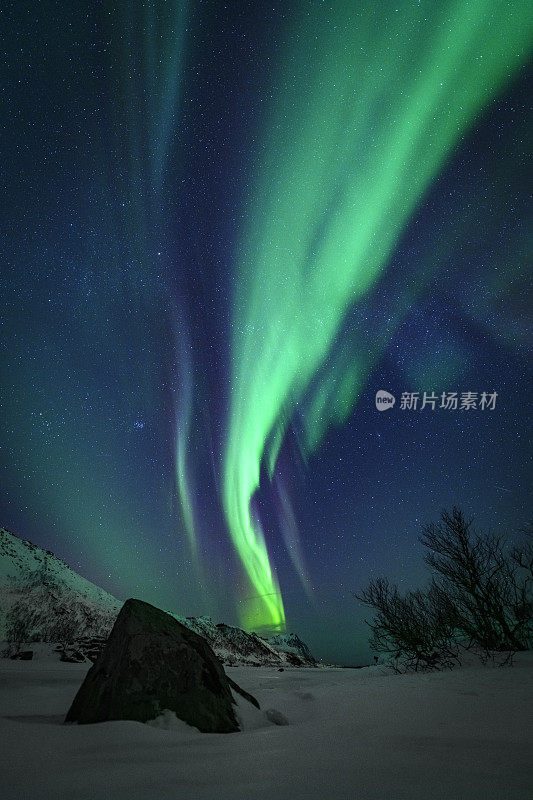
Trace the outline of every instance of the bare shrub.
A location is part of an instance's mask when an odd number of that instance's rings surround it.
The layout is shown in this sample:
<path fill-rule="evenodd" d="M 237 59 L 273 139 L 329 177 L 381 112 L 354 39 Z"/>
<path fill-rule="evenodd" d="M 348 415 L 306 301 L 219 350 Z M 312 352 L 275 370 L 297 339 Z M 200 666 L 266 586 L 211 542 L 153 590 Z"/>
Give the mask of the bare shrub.
<path fill-rule="evenodd" d="M 377 652 L 386 654 L 396 670 L 441 669 L 459 664 L 461 654 L 466 648 L 476 652 L 483 661 L 498 659 L 499 663 L 512 663 L 513 654 L 530 646 L 533 632 L 533 547 L 530 540 L 510 551 L 503 537 L 477 532 L 457 507 L 450 512 L 444 510 L 438 523 L 425 525 L 419 542 L 426 548 L 425 560 L 434 574 L 428 589 L 400 593 L 397 586 L 384 579 L 377 579 L 355 597 L 375 611 L 375 617 L 369 624 L 371 631 L 370 646 Z"/>

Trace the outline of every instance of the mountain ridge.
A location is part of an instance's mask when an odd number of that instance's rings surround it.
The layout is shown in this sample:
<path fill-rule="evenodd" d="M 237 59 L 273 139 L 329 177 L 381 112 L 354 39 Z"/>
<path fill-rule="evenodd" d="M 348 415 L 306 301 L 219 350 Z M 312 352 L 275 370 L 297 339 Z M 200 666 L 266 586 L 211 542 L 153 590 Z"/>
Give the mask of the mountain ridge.
<path fill-rule="evenodd" d="M 19 624 L 18 632 L 19 644 L 23 641 L 62 641 L 79 650 L 80 661 L 86 655 L 93 661 L 110 631 L 123 603 L 100 587 L 80 575 L 51 551 L 41 548 L 0 526 L 0 641 L 5 639 L 8 632 L 13 640 L 14 622 Z M 222 663 L 229 666 L 272 666 L 280 668 L 299 666 L 316 666 L 316 661 L 305 644 L 294 634 L 279 634 L 269 639 L 224 623 L 214 623 L 210 617 L 185 617 L 165 609 L 171 616 L 206 639 Z"/>

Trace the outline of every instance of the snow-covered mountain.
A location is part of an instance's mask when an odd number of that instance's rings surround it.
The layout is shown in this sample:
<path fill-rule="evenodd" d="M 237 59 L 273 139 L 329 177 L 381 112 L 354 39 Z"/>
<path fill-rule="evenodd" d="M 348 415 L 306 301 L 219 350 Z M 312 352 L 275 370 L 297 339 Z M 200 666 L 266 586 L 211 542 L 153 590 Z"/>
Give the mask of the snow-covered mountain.
<path fill-rule="evenodd" d="M 279 667 L 292 666 L 315 666 L 316 662 L 306 645 L 294 634 L 279 634 L 273 638 L 267 639 L 255 633 L 248 633 L 237 627 L 230 626 L 223 623 L 215 624 L 210 617 L 186 618 L 174 615 L 180 622 L 207 640 L 220 660 L 226 665 L 273 666 Z"/>
<path fill-rule="evenodd" d="M 80 575 L 52 553 L 14 535 L 4 528 L 0 528 L 0 641 L 13 638 L 13 625 L 18 623 L 18 642 L 43 641 L 69 643 L 93 660 L 111 628 L 123 603 Z M 277 666 L 315 666 L 316 662 L 306 645 L 294 634 L 279 634 L 270 640 L 225 624 L 216 624 L 208 617 L 186 618 L 167 610 L 172 616 L 207 640 L 224 665 Z"/>
<path fill-rule="evenodd" d="M 316 661 L 312 655 L 308 647 L 296 634 L 290 633 L 280 634 L 276 635 L 269 640 L 270 644 L 282 653 L 286 653 L 289 660 L 291 655 L 299 659 L 304 663 L 316 664 Z"/>
<path fill-rule="evenodd" d="M 39 640 L 58 641 L 74 634 L 75 638 L 97 636 L 107 636 L 123 603 L 102 589 L 81 576 L 51 552 L 40 548 L 28 541 L 18 538 L 4 528 L 0 528 L 0 640 L 6 639 L 6 630 L 16 616 L 19 622 L 25 624 L 27 640 Z"/>

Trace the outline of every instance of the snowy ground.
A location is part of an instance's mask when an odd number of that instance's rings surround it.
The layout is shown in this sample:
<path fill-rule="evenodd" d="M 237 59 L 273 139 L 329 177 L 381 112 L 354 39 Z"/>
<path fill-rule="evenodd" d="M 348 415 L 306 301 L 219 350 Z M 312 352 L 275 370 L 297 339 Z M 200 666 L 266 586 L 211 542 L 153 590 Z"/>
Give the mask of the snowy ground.
<path fill-rule="evenodd" d="M 533 717 L 530 710 L 533 693 L 533 654 L 525 654 L 512 669 L 470 668 L 452 672 L 401 676 L 385 675 L 379 666 L 361 670 L 309 669 L 278 671 L 266 668 L 227 668 L 231 677 L 260 700 L 262 712 L 249 707 L 243 711 L 244 732 L 224 735 L 202 734 L 169 716 L 152 725 L 126 721 L 83 726 L 61 724 L 88 667 L 41 660 L 19 663 L 0 658 L 0 794 L 4 800 L 153 800 L 352 800 L 526 800 L 533 797 Z M 290 724 L 282 727 L 271 724 L 263 712 L 273 707 L 286 716 Z"/>

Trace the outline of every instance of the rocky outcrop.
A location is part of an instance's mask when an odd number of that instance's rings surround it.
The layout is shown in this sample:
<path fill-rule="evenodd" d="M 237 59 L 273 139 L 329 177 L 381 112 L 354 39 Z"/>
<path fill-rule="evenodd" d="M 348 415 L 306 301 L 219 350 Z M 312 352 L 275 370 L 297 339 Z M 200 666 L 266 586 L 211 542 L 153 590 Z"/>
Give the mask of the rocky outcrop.
<path fill-rule="evenodd" d="M 276 667 L 297 666 L 316 666 L 316 661 L 305 644 L 294 634 L 278 634 L 269 640 L 252 632 L 246 632 L 239 628 L 221 623 L 216 624 L 207 616 L 186 618 L 175 616 L 180 622 L 207 640 L 222 663 L 229 666 L 245 665 L 250 666 L 271 666 Z"/>
<path fill-rule="evenodd" d="M 84 657 L 94 663 L 96 662 L 106 643 L 108 637 L 100 636 L 86 636 L 75 639 L 74 647 L 84 655 Z"/>
<path fill-rule="evenodd" d="M 13 660 L 24 660 L 24 661 L 33 659 L 33 651 L 29 650 L 30 651 L 17 651 L 9 657 Z"/>
<path fill-rule="evenodd" d="M 203 732 L 231 732 L 239 730 L 233 707 L 235 702 L 232 695 L 231 686 L 258 707 L 257 701 L 228 679 L 222 666 L 205 640 L 168 614 L 142 601 L 130 599 L 124 604 L 105 647 L 96 662 L 89 671 L 73 702 L 65 721 L 70 722 L 89 723 L 123 719 L 145 722 L 156 718 L 166 710 L 174 712 L 176 716 Z"/>
<path fill-rule="evenodd" d="M 84 654 L 80 650 L 72 646 L 68 646 L 64 648 L 56 648 L 60 655 L 60 661 L 67 663 L 85 663 L 86 659 Z"/>
<path fill-rule="evenodd" d="M 295 634 L 292 633 L 288 634 L 277 634 L 268 641 L 272 645 L 278 650 L 286 654 L 288 662 L 298 666 L 303 665 L 311 665 L 315 666 L 317 663 L 306 644 Z"/>

